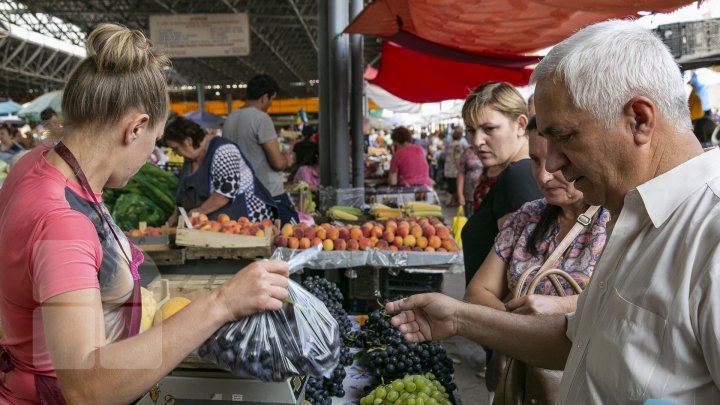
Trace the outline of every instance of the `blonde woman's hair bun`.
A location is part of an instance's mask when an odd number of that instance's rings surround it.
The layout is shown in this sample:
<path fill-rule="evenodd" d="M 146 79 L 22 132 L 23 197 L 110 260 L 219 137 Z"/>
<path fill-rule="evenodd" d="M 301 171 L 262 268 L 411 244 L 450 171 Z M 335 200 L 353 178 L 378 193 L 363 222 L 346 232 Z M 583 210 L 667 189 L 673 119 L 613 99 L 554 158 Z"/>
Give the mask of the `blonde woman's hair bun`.
<path fill-rule="evenodd" d="M 151 42 L 141 31 L 110 23 L 103 23 L 96 27 L 91 33 L 87 39 L 86 45 L 88 56 L 94 59 L 98 73 L 110 73 L 119 74 L 135 72 L 147 68 L 162 68 L 170 63 L 167 57 L 161 52 L 153 47 Z"/>

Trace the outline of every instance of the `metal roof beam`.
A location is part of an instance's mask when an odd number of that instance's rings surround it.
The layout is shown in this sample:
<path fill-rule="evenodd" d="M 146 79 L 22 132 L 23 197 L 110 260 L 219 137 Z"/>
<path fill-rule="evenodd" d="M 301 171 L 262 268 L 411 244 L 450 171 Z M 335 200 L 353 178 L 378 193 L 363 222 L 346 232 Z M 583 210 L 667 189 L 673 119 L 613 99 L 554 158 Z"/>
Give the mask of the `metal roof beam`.
<path fill-rule="evenodd" d="M 26 41 L 20 41 L 20 42 L 15 49 L 13 53 L 9 55 L 5 61 L 3 63 L 3 67 L 7 67 L 10 62 L 24 49 L 26 45 Z"/>
<path fill-rule="evenodd" d="M 251 24 L 250 27 L 251 32 L 256 35 L 257 38 L 261 40 L 265 45 L 286 67 L 289 71 L 301 81 L 306 81 L 287 61 L 263 35 Z M 234 13 L 239 13 L 239 11 L 227 0 L 220 0 Z"/>
<path fill-rule="evenodd" d="M 40 46 L 38 46 L 32 55 L 24 61 L 22 68 L 24 69 L 37 58 L 43 50 L 44 48 Z"/>
<path fill-rule="evenodd" d="M 69 62 L 74 58 L 72 55 L 67 55 L 65 59 L 55 68 L 51 74 L 51 76 L 56 76 L 65 66 Z"/>
<path fill-rule="evenodd" d="M 317 55 L 318 50 L 318 46 L 307 25 L 294 0 L 288 0 L 288 1 L 306 33 L 310 42 L 314 49 Z"/>

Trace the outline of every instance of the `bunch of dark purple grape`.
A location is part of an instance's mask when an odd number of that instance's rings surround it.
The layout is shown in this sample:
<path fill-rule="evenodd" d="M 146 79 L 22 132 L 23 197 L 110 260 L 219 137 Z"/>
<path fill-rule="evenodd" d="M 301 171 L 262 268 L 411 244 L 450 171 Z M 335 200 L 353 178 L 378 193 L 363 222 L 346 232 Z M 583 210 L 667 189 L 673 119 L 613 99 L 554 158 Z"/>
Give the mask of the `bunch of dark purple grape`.
<path fill-rule="evenodd" d="M 332 315 L 338 323 L 340 330 L 341 336 L 346 336 L 351 330 L 352 326 L 347 313 L 343 307 L 343 296 L 338 286 L 325 278 L 317 276 L 310 276 L 304 280 L 302 284 L 304 288 L 324 303 Z"/>
<path fill-rule="evenodd" d="M 303 375 L 320 376 L 336 368 L 344 352 L 343 341 L 336 321 L 321 301 L 297 284 L 290 281 L 288 301 L 281 310 L 266 312 L 226 324 L 198 348 L 198 354 L 203 358 L 213 362 L 222 368 L 231 371 L 236 375 L 254 377 L 264 381 L 281 381 L 289 377 Z"/>
<path fill-rule="evenodd" d="M 367 371 L 376 377 L 377 383 L 402 378 L 407 375 L 432 373 L 449 394 L 456 390 L 456 386 L 452 381 L 454 370 L 452 360 L 448 357 L 444 348 L 437 342 L 408 343 L 404 339 L 401 332 L 389 323 L 389 315 L 379 311 L 374 311 L 369 316 L 367 322 L 362 326 L 364 351 L 363 361 Z"/>
<path fill-rule="evenodd" d="M 348 347 L 341 343 L 340 348 L 340 364 L 334 371 L 330 378 L 322 377 L 323 378 L 310 377 L 306 388 L 305 399 L 314 405 L 328 405 L 332 402 L 331 397 L 344 397 L 343 381 L 346 375 L 344 367 L 351 365 L 353 361 L 353 357 Z M 343 300 L 343 296 L 337 285 L 322 277 L 309 276 L 303 283 L 303 287 L 323 302 L 338 323 L 340 330 L 342 336 L 346 336 L 350 333 L 351 327 L 351 323 L 345 310 L 342 305 Z"/>

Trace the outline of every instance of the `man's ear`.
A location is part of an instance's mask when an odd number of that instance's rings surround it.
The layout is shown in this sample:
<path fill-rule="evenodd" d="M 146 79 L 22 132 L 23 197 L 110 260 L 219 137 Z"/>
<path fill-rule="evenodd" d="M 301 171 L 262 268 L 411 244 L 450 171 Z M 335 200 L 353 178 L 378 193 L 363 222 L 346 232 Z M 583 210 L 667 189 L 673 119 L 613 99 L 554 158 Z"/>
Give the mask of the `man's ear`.
<path fill-rule="evenodd" d="M 633 137 L 634 142 L 638 145 L 649 144 L 655 131 L 657 123 L 657 112 L 653 102 L 647 98 L 642 96 L 636 96 L 629 100 L 626 104 L 623 110 L 623 114 L 630 127 Z"/>
<path fill-rule="evenodd" d="M 144 131 L 146 131 L 149 125 L 149 115 L 142 113 L 130 113 L 124 121 L 123 139 L 124 145 L 130 145 L 142 135 Z"/>

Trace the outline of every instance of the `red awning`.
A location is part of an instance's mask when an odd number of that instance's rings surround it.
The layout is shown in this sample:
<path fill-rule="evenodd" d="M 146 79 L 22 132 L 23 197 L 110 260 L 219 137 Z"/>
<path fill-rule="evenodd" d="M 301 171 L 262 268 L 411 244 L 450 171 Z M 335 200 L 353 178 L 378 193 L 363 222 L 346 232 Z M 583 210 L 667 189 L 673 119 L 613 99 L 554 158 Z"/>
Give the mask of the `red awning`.
<path fill-rule="evenodd" d="M 527 68 L 510 68 L 484 65 L 440 58 L 401 47 L 386 40 L 382 47 L 382 55 L 376 77 L 372 78 L 374 71 L 366 70 L 365 77 L 372 83 L 405 100 L 420 103 L 441 101 L 451 99 L 464 99 L 474 87 L 488 81 L 505 81 L 517 86 L 527 85 L 532 70 Z"/>
<path fill-rule="evenodd" d="M 374 0 L 344 31 L 379 36 L 391 40 L 395 36 L 404 32 L 450 49 L 485 55 L 514 55 L 532 52 L 551 46 L 563 40 L 579 29 L 596 22 L 612 18 L 635 16 L 638 11 L 668 12 L 693 2 L 686 0 L 586 0 L 573 2 L 566 0 L 487 0 L 480 2 L 476 0 Z M 412 46 L 396 38 L 396 42 L 421 52 L 425 49 Z"/>

